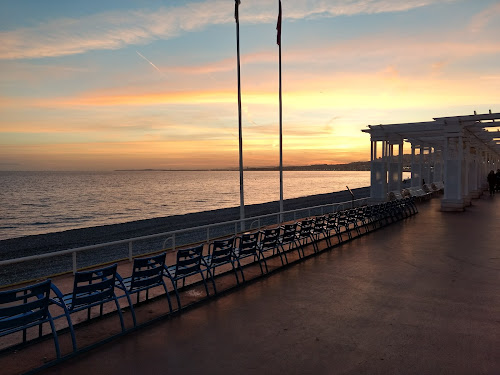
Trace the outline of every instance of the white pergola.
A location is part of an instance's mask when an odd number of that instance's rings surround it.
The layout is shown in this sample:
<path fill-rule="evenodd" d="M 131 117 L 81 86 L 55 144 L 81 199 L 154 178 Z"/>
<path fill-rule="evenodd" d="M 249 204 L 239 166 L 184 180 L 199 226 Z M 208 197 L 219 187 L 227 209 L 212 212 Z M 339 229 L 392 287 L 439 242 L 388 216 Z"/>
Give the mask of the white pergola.
<path fill-rule="evenodd" d="M 371 135 L 371 199 L 375 202 L 385 201 L 389 191 L 402 191 L 403 147 L 405 141 L 411 144 L 411 186 L 420 186 L 424 183 L 444 182 L 445 188 L 441 206 L 443 211 L 462 211 L 471 203 L 471 199 L 479 197 L 487 186 L 486 177 L 489 171 L 500 168 L 500 113 L 492 113 L 485 114 L 435 118 L 433 121 L 425 122 L 378 125 L 370 125 L 363 131 Z"/>

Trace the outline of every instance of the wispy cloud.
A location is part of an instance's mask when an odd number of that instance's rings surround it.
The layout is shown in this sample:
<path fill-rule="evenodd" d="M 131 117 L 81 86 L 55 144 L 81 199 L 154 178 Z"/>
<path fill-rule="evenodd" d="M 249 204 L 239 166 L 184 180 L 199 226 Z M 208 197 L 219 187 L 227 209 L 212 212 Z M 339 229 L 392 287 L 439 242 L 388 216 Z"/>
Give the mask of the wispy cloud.
<path fill-rule="evenodd" d="M 482 11 L 473 17 L 469 25 L 469 30 L 475 33 L 480 32 L 488 25 L 493 21 L 497 21 L 500 17 L 500 1 L 499 3 L 493 4 Z"/>
<path fill-rule="evenodd" d="M 25 59 L 62 56 L 82 53 L 94 50 L 114 50 L 130 45 L 144 45 L 156 39 L 170 39 L 187 32 L 205 29 L 207 26 L 234 23 L 233 8 L 226 0 L 208 0 L 204 2 L 192 3 L 175 7 L 167 7 L 151 10 L 143 10 L 106 12 L 78 18 L 62 18 L 35 26 L 0 32 L 0 59 Z M 343 0 L 332 3 L 321 0 L 313 0 L 306 2 L 302 0 L 288 0 L 284 19 L 293 20 L 315 17 L 333 17 L 341 15 L 369 14 L 389 12 L 401 12 L 438 3 L 448 3 L 456 0 L 413 0 L 409 1 L 391 0 L 354 1 Z M 256 0 L 245 10 L 242 5 L 241 21 L 249 23 L 264 23 L 275 22 L 276 8 L 270 5 L 268 0 Z"/>

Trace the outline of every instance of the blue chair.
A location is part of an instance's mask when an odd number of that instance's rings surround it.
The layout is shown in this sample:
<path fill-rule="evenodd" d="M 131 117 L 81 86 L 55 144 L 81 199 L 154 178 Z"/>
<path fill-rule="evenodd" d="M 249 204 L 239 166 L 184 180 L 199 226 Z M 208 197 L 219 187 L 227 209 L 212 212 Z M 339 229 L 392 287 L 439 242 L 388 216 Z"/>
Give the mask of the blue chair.
<path fill-rule="evenodd" d="M 304 256 L 303 248 L 301 248 L 299 240 L 297 236 L 297 222 L 292 224 L 285 224 L 281 226 L 281 230 L 279 240 L 279 244 L 284 254 L 285 252 L 285 246 L 289 246 L 288 247 L 287 251 L 297 250 L 300 259 Z"/>
<path fill-rule="evenodd" d="M 297 237 L 299 241 L 299 243 L 303 253 L 304 253 L 304 248 L 307 244 L 309 241 L 309 243 L 313 243 L 313 248 L 314 252 L 317 252 L 316 245 L 314 245 L 314 239 L 312 235 L 313 227 L 313 223 L 312 219 L 305 219 L 298 223 Z"/>
<path fill-rule="evenodd" d="M 258 231 L 253 233 L 246 233 L 239 236 L 235 239 L 235 247 L 234 251 L 237 263 L 241 273 L 243 282 L 245 282 L 245 279 L 242 266 L 240 261 L 249 257 L 254 257 L 254 262 L 258 262 L 261 272 L 262 276 L 264 273 L 261 261 L 261 254 L 258 249 L 258 241 L 259 235 Z"/>
<path fill-rule="evenodd" d="M 283 259 L 284 257 L 288 264 L 286 253 L 282 253 L 280 249 L 279 239 L 280 235 L 280 226 L 275 228 L 270 228 L 259 231 L 259 238 L 258 249 L 264 262 L 265 267 L 267 272 L 269 273 L 266 259 L 264 253 L 272 251 L 272 255 L 279 254 L 282 265 L 286 264 Z"/>
<path fill-rule="evenodd" d="M 77 350 L 74 328 L 71 319 L 71 314 L 83 310 L 87 310 L 87 318 L 90 319 L 91 307 L 100 306 L 100 314 L 102 317 L 103 311 L 103 305 L 108 302 L 114 302 L 119 316 L 122 330 L 124 332 L 125 328 L 121 309 L 117 298 L 114 291 L 117 275 L 117 263 L 113 265 L 98 269 L 86 271 L 77 272 L 74 277 L 74 281 L 73 292 L 63 295 L 57 287 L 53 286 L 56 297 L 51 299 L 52 303 L 60 307 L 64 310 L 64 314 L 57 317 L 65 315 L 67 319 L 72 339 L 74 352 Z"/>
<path fill-rule="evenodd" d="M 185 281 L 186 277 L 193 276 L 197 274 L 201 276 L 206 292 L 208 298 L 209 296 L 209 290 L 204 276 L 202 271 L 203 255 L 203 244 L 190 248 L 177 250 L 176 264 L 172 266 L 165 265 L 164 270 L 164 275 L 170 279 L 174 288 L 178 305 L 178 310 L 182 309 L 177 284 L 179 280 L 183 279 L 183 286 L 185 286 Z"/>
<path fill-rule="evenodd" d="M 318 244 L 322 236 L 323 236 L 323 240 L 326 236 L 326 215 L 320 215 L 322 216 L 318 216 L 313 219 L 313 225 L 311 231 L 311 235 L 313 239 L 313 246 L 315 250 L 315 252 L 319 252 L 319 249 Z M 328 245 L 328 240 L 327 243 Z"/>
<path fill-rule="evenodd" d="M 134 259 L 132 275 L 126 278 L 122 278 L 118 273 L 116 274 L 117 280 L 116 287 L 120 289 L 124 292 L 129 304 L 133 320 L 134 326 L 137 326 L 136 315 L 131 298 L 131 294 L 137 293 L 137 298 L 136 303 L 138 304 L 140 300 L 140 291 L 146 291 L 146 301 L 149 297 L 149 289 L 156 287 L 163 286 L 169 306 L 170 312 L 172 312 L 172 306 L 168 290 L 163 279 L 166 253 L 161 254 L 149 257 L 137 258 Z"/>
<path fill-rule="evenodd" d="M 335 234 L 336 236 L 339 244 L 343 242 L 343 238 L 341 232 L 340 227 L 338 223 L 338 218 L 340 214 L 337 212 L 328 215 L 326 219 L 325 228 L 326 235 L 327 245 L 330 249 L 333 245 L 331 239 Z"/>
<path fill-rule="evenodd" d="M 237 284 L 239 284 L 239 280 L 235 265 L 236 259 L 234 251 L 234 244 L 235 238 L 231 236 L 231 238 L 215 240 L 209 245 L 209 255 L 204 258 L 204 262 L 206 267 L 207 273 L 207 278 L 210 277 L 214 288 L 214 292 L 217 293 L 216 289 L 215 280 L 214 281 L 216 268 L 222 266 L 226 264 L 231 264 L 233 272 L 234 272 Z"/>
<path fill-rule="evenodd" d="M 57 333 L 54 324 L 53 319 L 49 311 L 50 293 L 52 285 L 50 279 L 42 282 L 17 289 L 4 291 L 0 292 L 0 337 L 8 335 L 19 331 L 23 331 L 23 343 L 26 343 L 26 330 L 31 327 L 39 326 L 39 336 L 42 336 L 42 326 L 46 321 L 50 324 L 54 341 L 57 358 L 59 359 L 61 356 Z"/>

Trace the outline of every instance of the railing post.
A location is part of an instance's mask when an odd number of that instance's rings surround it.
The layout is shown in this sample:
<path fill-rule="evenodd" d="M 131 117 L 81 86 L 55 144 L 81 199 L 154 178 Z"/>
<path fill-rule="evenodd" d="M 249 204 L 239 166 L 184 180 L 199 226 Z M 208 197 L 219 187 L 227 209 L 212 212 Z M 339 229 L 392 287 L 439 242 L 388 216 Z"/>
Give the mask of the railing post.
<path fill-rule="evenodd" d="M 133 258 L 133 242 L 131 241 L 130 240 L 128 248 L 129 254 L 129 261 L 132 262 Z"/>
<path fill-rule="evenodd" d="M 262 228 L 261 227 L 261 224 L 260 217 L 258 219 L 258 229 Z"/>
<path fill-rule="evenodd" d="M 175 233 L 173 233 L 172 238 L 172 250 L 175 251 L 176 244 L 175 237 Z"/>
<path fill-rule="evenodd" d="M 77 271 L 77 261 L 76 257 L 77 253 L 75 252 L 72 253 L 73 267 L 73 274 L 75 275 Z"/>
<path fill-rule="evenodd" d="M 211 241 L 210 240 L 210 227 L 207 227 L 207 242 Z"/>
<path fill-rule="evenodd" d="M 234 232 L 236 236 L 238 233 L 238 224 L 239 223 L 235 222 L 235 232 Z"/>

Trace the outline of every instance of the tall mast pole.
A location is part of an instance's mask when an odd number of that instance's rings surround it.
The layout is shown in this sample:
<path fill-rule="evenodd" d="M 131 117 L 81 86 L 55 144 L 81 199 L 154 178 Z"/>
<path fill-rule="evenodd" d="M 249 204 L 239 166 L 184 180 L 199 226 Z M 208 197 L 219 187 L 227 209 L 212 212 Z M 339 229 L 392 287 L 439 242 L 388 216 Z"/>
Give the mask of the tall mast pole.
<path fill-rule="evenodd" d="M 279 47 L 279 151 L 280 163 L 279 167 L 280 179 L 280 221 L 283 222 L 283 210 L 284 212 L 283 203 L 283 161 L 282 138 L 282 86 L 281 53 L 281 31 L 282 15 L 281 0 L 279 0 L 279 12 L 277 26 L 277 43 Z"/>
<path fill-rule="evenodd" d="M 243 166 L 243 154 L 242 131 L 242 122 L 241 99 L 241 90 L 240 67 L 240 54 L 239 31 L 239 8 L 240 0 L 235 0 L 235 13 L 236 29 L 237 51 L 237 71 L 238 93 L 238 109 L 239 131 L 239 161 L 240 183 L 240 227 L 243 232 L 245 229 L 245 217 L 244 194 L 244 189 Z"/>

